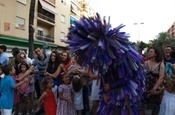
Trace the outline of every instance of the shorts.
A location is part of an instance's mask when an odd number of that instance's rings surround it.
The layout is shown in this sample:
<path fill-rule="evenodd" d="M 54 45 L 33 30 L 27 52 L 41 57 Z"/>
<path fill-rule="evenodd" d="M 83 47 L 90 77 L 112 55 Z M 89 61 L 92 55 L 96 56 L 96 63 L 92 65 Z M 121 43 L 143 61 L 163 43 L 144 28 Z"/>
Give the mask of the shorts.
<path fill-rule="evenodd" d="M 1 115 L 11 115 L 12 113 L 12 109 L 1 109 Z"/>

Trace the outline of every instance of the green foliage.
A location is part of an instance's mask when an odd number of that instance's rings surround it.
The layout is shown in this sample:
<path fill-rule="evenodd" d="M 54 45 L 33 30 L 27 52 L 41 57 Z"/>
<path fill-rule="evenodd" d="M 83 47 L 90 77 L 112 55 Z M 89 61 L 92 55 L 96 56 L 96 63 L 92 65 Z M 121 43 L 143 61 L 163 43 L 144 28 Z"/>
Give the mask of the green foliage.
<path fill-rule="evenodd" d="M 139 50 L 139 51 L 143 51 L 145 48 L 149 47 L 149 44 L 146 43 L 142 41 L 139 43 L 139 48 L 138 46 Z"/>
<path fill-rule="evenodd" d="M 171 38 L 170 37 L 166 32 L 162 32 L 158 34 L 155 39 L 149 41 L 149 46 L 154 46 L 158 48 L 163 52 L 163 50 L 164 46 L 168 45 L 173 47 L 174 45 L 175 47 L 175 39 Z"/>

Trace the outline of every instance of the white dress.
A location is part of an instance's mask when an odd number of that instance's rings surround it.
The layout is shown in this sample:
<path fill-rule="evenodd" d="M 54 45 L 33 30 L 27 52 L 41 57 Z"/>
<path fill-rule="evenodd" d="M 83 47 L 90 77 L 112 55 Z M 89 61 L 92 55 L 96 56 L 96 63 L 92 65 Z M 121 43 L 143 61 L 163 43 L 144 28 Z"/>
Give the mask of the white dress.
<path fill-rule="evenodd" d="M 75 109 L 78 110 L 83 110 L 84 106 L 83 105 L 83 98 L 82 89 L 78 92 L 74 92 L 74 101 Z"/>
<path fill-rule="evenodd" d="M 159 115 L 175 115 L 175 93 L 170 93 L 165 90 L 164 93 L 160 107 Z"/>
<path fill-rule="evenodd" d="M 91 92 L 91 100 L 99 100 L 99 98 L 100 94 L 99 96 L 100 88 L 100 80 L 94 80 L 92 81 L 92 85 L 91 89 L 92 87 Z"/>

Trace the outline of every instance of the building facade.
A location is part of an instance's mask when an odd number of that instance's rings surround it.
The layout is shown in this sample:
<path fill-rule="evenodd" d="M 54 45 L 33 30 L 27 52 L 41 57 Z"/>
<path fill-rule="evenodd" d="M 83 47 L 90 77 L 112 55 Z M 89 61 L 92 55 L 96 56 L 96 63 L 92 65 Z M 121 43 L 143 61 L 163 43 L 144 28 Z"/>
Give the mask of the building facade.
<path fill-rule="evenodd" d="M 174 22 L 168 30 L 167 32 L 169 36 L 170 35 L 171 38 L 175 38 L 175 20 Z"/>
<path fill-rule="evenodd" d="M 64 49 L 66 45 L 62 42 L 61 41 L 66 39 L 66 36 L 68 32 L 68 28 L 70 27 L 70 24 L 73 24 L 75 20 L 79 20 L 80 16 L 82 16 L 82 11 L 84 11 L 83 7 L 82 9 L 82 4 L 76 0 L 34 0 L 36 1 L 35 5 L 34 20 L 34 25 L 32 25 L 32 26 L 34 30 L 34 46 L 37 46 L 42 47 L 46 45 L 48 49 L 49 50 L 58 49 L 56 50 L 60 51 Z M 8 48 L 9 52 L 11 48 L 16 47 L 22 48 L 24 49 L 28 49 L 29 23 L 29 16 L 30 4 L 31 0 L 0 0 L 0 44 L 4 44 L 8 46 Z M 87 12 L 86 14 L 83 15 L 87 15 Z"/>

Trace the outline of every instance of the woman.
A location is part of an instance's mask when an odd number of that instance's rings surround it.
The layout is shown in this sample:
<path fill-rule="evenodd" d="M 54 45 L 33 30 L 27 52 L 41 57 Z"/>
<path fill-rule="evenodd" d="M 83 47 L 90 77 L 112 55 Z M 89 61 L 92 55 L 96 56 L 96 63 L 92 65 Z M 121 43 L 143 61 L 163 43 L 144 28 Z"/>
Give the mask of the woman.
<path fill-rule="evenodd" d="M 57 92 L 57 88 L 59 85 L 59 75 L 60 73 L 63 69 L 63 65 L 61 63 L 61 58 L 58 52 L 56 51 L 52 51 L 52 53 L 51 53 L 49 61 L 46 67 L 45 73 L 44 74 L 45 76 L 53 78 L 54 88 L 52 89 L 57 99 L 57 95 L 55 94 L 57 94 L 56 90 Z"/>
<path fill-rule="evenodd" d="M 146 72 L 147 77 L 146 75 L 145 89 L 144 96 L 145 96 L 143 101 L 146 106 L 147 107 L 143 109 L 151 110 L 152 111 L 152 115 L 157 115 L 159 111 L 159 108 L 161 100 L 160 95 L 156 94 L 156 90 L 157 92 L 160 88 L 164 78 L 164 65 L 161 53 L 157 48 L 153 47 L 150 47 L 148 51 L 148 59 L 144 64 Z"/>
<path fill-rule="evenodd" d="M 62 61 L 63 67 L 65 71 L 67 71 L 71 70 L 71 67 L 72 63 L 71 58 L 68 52 L 65 51 L 61 53 Z"/>

